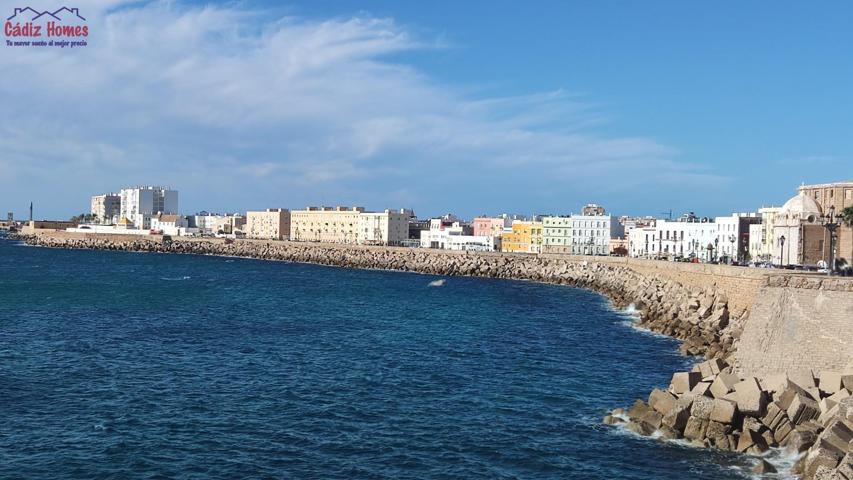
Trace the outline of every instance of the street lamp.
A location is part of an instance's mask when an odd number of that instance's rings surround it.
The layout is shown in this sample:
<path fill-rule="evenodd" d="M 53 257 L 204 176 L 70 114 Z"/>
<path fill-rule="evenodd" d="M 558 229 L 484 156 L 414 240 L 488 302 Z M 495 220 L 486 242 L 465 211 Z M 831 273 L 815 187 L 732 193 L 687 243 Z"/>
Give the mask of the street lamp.
<path fill-rule="evenodd" d="M 714 257 L 714 262 L 718 262 L 719 250 L 718 248 L 719 244 L 719 237 L 718 237 L 714 239 L 714 251 L 713 249 Z"/>
<path fill-rule="evenodd" d="M 828 275 L 832 275 L 835 269 L 834 248 L 834 242 L 835 232 L 839 226 L 839 224 L 835 218 L 835 208 L 834 205 L 829 207 L 829 211 L 827 215 L 821 216 L 827 221 L 823 224 L 829 233 L 829 258 Z"/>
<path fill-rule="evenodd" d="M 786 239 L 784 235 L 779 236 L 780 254 L 780 266 L 784 266 L 784 246 Z"/>

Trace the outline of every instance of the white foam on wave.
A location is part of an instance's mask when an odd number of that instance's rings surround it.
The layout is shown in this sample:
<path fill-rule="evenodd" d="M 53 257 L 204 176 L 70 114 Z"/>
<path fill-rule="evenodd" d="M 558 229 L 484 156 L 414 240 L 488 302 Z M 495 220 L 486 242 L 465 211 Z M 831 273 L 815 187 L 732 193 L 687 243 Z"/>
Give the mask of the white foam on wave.
<path fill-rule="evenodd" d="M 445 285 L 446 281 L 445 279 L 440 279 L 429 282 L 428 286 L 431 287 L 440 287 Z"/>
<path fill-rule="evenodd" d="M 177 281 L 188 280 L 192 278 L 191 276 L 184 276 L 180 277 L 162 277 L 159 279 L 166 281 Z"/>
<path fill-rule="evenodd" d="M 802 454 L 785 449 L 779 448 L 773 448 L 764 453 L 761 457 L 776 468 L 779 473 L 771 474 L 762 474 L 764 475 L 753 474 L 751 478 L 760 479 L 793 480 L 799 478 L 792 471 L 795 463 L 804 453 Z"/>

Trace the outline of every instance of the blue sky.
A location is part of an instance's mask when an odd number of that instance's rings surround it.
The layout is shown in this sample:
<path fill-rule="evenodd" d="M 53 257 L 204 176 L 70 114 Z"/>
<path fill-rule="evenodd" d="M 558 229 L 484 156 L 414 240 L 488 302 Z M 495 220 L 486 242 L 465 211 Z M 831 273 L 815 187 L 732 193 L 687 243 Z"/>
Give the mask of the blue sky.
<path fill-rule="evenodd" d="M 0 127 L 0 208 L 24 215 L 30 200 L 36 201 L 38 217 L 64 217 L 87 209 L 89 195 L 138 183 L 166 183 L 181 191 L 182 210 L 242 210 L 282 206 L 296 209 L 311 204 L 358 204 L 373 209 L 409 207 L 424 217 L 450 211 L 466 216 L 507 212 L 570 213 L 589 201 L 602 204 L 615 214 L 659 214 L 670 209 L 714 216 L 784 202 L 800 183 L 853 179 L 853 59 L 852 6 L 844 2 L 718 2 L 713 5 L 684 2 L 445 2 L 349 1 L 202 3 L 85 0 L 78 6 L 90 16 L 90 46 L 77 51 L 2 49 L 0 64 L 10 77 L 0 87 L 7 109 L 5 126 Z"/>

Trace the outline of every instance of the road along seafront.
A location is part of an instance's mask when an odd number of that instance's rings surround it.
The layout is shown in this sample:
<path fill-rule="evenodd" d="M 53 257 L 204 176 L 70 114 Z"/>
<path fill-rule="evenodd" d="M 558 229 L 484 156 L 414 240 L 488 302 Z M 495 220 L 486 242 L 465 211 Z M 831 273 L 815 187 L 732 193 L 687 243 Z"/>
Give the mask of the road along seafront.
<path fill-rule="evenodd" d="M 668 388 L 653 390 L 647 401 L 639 400 L 629 409 L 617 409 L 603 420 L 608 424 L 622 423 L 638 434 L 685 440 L 697 446 L 735 451 L 758 456 L 772 448 L 783 448 L 800 455 L 793 471 L 804 478 L 826 478 L 853 479 L 853 395 L 853 281 L 743 268 L 595 257 L 536 256 L 517 254 L 459 252 L 415 249 L 243 240 L 231 242 L 209 239 L 171 239 L 117 235 L 101 235 L 42 232 L 35 235 L 16 237 L 30 244 L 48 247 L 234 256 L 345 267 L 407 271 L 446 276 L 465 275 L 545 282 L 595 290 L 609 297 L 617 308 L 635 306 L 638 326 L 683 340 L 680 350 L 686 355 L 702 355 L 707 360 L 689 371 L 675 373 Z M 757 464 L 757 472 L 771 472 L 774 468 L 762 460 Z"/>

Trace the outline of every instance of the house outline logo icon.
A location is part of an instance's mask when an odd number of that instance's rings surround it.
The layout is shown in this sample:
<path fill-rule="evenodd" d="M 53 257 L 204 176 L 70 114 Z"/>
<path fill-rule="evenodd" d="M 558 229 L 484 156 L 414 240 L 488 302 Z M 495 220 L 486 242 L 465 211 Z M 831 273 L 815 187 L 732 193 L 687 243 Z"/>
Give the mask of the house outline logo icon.
<path fill-rule="evenodd" d="M 15 7 L 12 15 L 5 20 L 10 21 L 14 19 L 18 16 L 28 12 L 33 14 L 34 16 L 28 19 L 24 18 L 18 20 L 31 21 L 35 21 L 43 17 L 50 17 L 57 21 L 61 21 L 64 20 L 57 15 L 66 12 L 72 14 L 81 20 L 86 21 L 86 18 L 82 17 L 79 12 L 79 8 L 71 8 L 63 6 L 52 12 L 47 10 L 40 12 L 28 6 L 21 8 Z"/>

